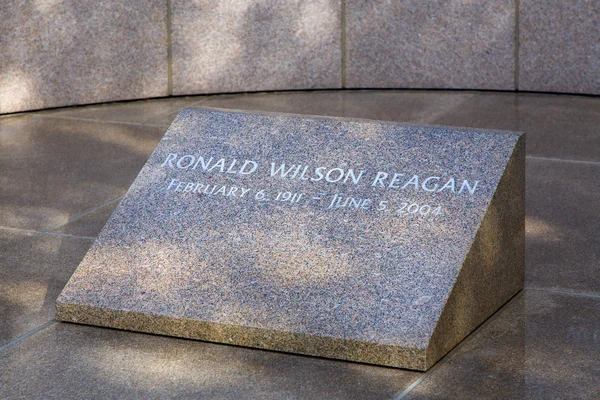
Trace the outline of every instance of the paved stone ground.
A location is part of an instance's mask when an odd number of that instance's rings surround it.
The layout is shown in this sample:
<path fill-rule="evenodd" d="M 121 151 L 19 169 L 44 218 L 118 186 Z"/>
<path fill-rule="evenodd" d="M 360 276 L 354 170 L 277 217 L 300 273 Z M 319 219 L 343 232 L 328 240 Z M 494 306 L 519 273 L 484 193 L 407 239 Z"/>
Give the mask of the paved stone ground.
<path fill-rule="evenodd" d="M 205 96 L 68 108 L 0 117 L 0 399 L 154 398 L 367 399 L 600 398 L 600 240 L 595 233 L 600 224 L 600 97 L 480 92 L 404 91 L 307 92 Z M 527 185 L 527 287 L 426 373 L 402 370 L 56 322 L 53 318 L 55 299 L 180 108 L 198 106 L 368 118 L 419 123 L 520 130 L 528 132 Z"/>

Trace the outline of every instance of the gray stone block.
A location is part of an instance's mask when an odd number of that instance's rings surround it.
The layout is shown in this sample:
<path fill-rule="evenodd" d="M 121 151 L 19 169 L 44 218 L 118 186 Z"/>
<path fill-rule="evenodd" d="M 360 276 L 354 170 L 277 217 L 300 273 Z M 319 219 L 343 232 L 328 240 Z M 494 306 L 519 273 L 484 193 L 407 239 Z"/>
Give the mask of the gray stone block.
<path fill-rule="evenodd" d="M 322 0 L 307 2 L 296 0 L 288 0 L 266 3 L 255 0 L 232 0 L 220 1 L 199 0 L 172 2 L 173 94 L 186 94 L 293 89 L 341 88 L 341 38 L 340 0 Z"/>
<path fill-rule="evenodd" d="M 426 370 L 522 288 L 524 277 L 525 150 L 524 135 L 509 132 L 421 126 L 374 121 L 235 112 L 211 109 L 186 109 L 180 113 L 57 300 L 57 318 L 61 320 L 398 367 Z"/>
<path fill-rule="evenodd" d="M 519 57 L 519 90 L 576 93 L 600 94 L 600 3 L 596 0 L 520 0 Z"/>
<path fill-rule="evenodd" d="M 0 98 L 0 113 L 62 106 L 161 96 L 167 95 L 167 41 L 166 6 L 164 0 L 146 0 L 87 2 L 76 1 L 30 2 L 9 0 L 0 2 Z"/>
<path fill-rule="evenodd" d="M 396 1 L 346 0 L 346 47 L 347 51 L 346 86 L 352 88 L 459 88 L 514 90 L 515 39 L 515 0 L 502 0 L 491 2 L 453 1 L 424 1 L 404 0 Z"/>

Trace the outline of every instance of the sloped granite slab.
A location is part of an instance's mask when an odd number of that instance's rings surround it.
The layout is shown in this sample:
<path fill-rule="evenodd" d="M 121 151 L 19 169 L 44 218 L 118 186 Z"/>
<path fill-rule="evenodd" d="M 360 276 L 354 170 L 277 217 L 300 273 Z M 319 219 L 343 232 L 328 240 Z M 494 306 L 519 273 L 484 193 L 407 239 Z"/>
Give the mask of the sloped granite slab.
<path fill-rule="evenodd" d="M 524 281 L 525 135 L 510 132 L 410 125 L 375 121 L 236 112 L 214 109 L 185 109 L 179 114 L 57 300 L 58 320 L 420 370 L 426 370 L 521 289 Z"/>

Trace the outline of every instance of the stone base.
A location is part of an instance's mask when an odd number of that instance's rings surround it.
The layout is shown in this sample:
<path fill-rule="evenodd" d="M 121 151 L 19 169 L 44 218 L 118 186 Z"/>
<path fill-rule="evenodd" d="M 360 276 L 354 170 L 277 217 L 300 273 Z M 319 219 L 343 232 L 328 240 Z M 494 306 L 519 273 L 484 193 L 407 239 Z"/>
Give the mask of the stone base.
<path fill-rule="evenodd" d="M 429 127 L 370 121 L 231 112 L 216 110 L 185 110 L 178 116 L 56 302 L 58 320 L 417 370 L 427 370 L 522 288 L 524 279 L 525 135 L 502 132 L 483 132 L 460 128 Z M 408 172 L 435 173 L 448 182 L 450 176 L 478 179 L 479 187 L 472 196 L 451 191 L 433 193 L 428 190 L 392 191 L 371 182 L 384 169 Z M 272 159 L 306 159 L 303 165 L 360 166 L 365 180 L 333 189 L 332 183 L 269 177 L 268 168 Z M 226 149 L 241 160 L 252 158 L 257 167 L 256 174 L 210 174 L 177 169 L 169 164 L 174 155 L 190 150 L 216 157 Z M 334 192 L 400 207 L 406 197 L 416 204 L 441 205 L 445 211 L 434 219 L 416 215 L 398 216 L 399 211 L 331 209 Z M 218 196 L 171 190 L 174 180 L 253 188 L 252 198 Z M 329 189 L 328 200 L 297 205 L 260 201 L 261 193 L 274 194 L 285 190 L 311 197 Z"/>

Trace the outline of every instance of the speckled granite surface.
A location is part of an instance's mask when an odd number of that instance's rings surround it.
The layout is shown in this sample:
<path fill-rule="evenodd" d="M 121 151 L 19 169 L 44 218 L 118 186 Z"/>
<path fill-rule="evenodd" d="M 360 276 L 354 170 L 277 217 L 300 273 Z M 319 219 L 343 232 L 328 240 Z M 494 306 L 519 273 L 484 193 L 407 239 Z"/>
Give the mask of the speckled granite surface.
<path fill-rule="evenodd" d="M 514 90 L 515 38 L 515 0 L 498 0 L 491 2 L 481 2 L 465 0 L 446 1 L 442 0 L 419 1 L 346 0 L 346 45 L 347 53 L 346 87 L 355 88 L 471 88 L 501 90 Z"/>
<path fill-rule="evenodd" d="M 315 0 L 311 1 L 283 0 L 268 2 L 253 0 L 219 0 L 194 0 L 190 1 L 172 1 L 172 45 L 173 95 L 273 90 L 332 88 L 341 88 L 342 62 L 341 45 L 341 0 Z"/>
<path fill-rule="evenodd" d="M 167 24 L 166 5 L 164 0 L 133 0 L 129 1 L 107 0 L 91 2 L 79 1 L 50 1 L 28 2 L 13 0 L 0 1 L 0 105 L 0 113 L 7 113 L 38 109 L 130 99 L 168 96 Z"/>
<path fill-rule="evenodd" d="M 292 115 L 241 113 L 211 109 L 187 109 L 180 113 L 57 300 L 57 318 L 61 320 L 422 370 L 427 369 L 522 287 L 524 268 L 524 136 L 508 132 L 420 126 L 375 121 L 301 117 Z"/>
<path fill-rule="evenodd" d="M 593 0 L 573 0 L 569 1 L 553 0 L 520 0 L 519 35 L 519 89 L 529 91 L 600 94 L 600 2 Z"/>

